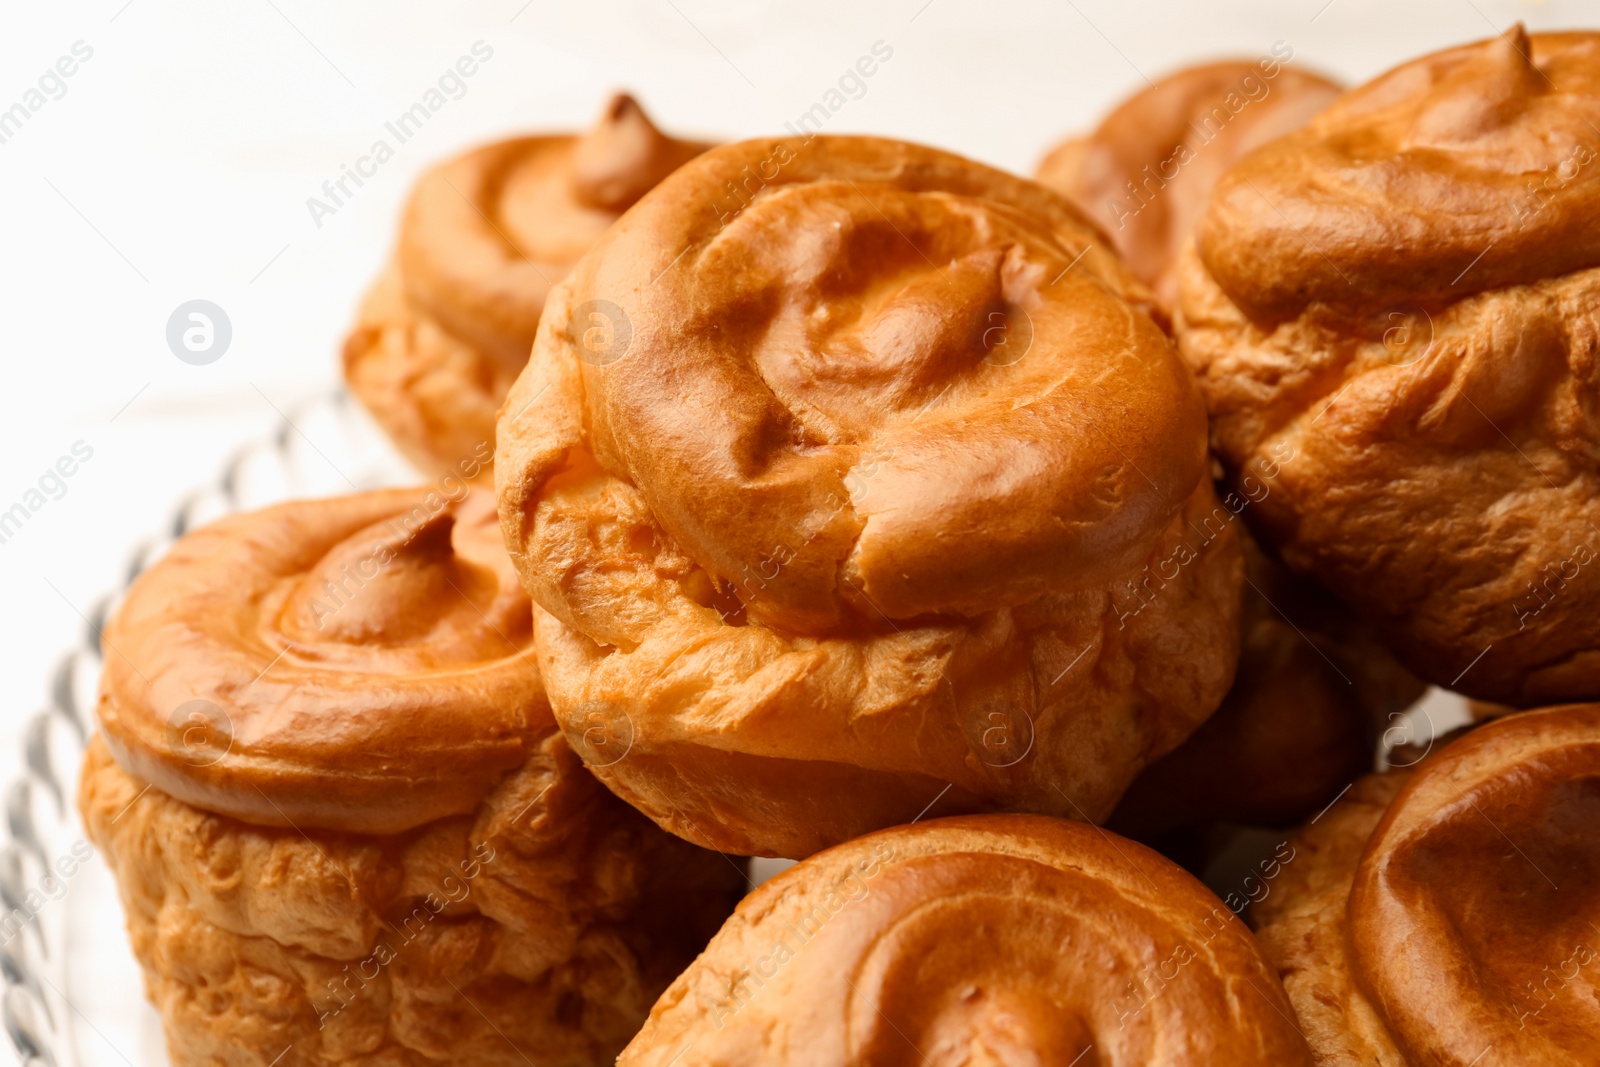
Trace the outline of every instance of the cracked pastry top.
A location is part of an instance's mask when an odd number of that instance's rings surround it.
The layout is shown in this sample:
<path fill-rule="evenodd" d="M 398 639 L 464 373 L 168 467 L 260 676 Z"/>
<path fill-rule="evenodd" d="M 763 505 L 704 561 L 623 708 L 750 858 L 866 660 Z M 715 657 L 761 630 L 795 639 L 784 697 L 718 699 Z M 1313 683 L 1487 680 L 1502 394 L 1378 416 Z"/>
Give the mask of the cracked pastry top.
<path fill-rule="evenodd" d="M 1048 189 L 943 152 L 873 137 L 752 141 L 711 150 L 643 197 L 553 292 L 528 367 L 510 392 L 498 430 L 496 483 L 507 546 L 536 605 L 537 648 L 556 714 L 578 751 L 617 793 L 679 835 L 729 851 L 797 856 L 922 811 L 1013 809 L 1101 819 L 1137 769 L 1184 738 L 1221 700 L 1236 660 L 1241 558 L 1208 476 L 1203 405 L 1168 337 L 1150 316 L 1151 298 L 1076 208 Z"/>

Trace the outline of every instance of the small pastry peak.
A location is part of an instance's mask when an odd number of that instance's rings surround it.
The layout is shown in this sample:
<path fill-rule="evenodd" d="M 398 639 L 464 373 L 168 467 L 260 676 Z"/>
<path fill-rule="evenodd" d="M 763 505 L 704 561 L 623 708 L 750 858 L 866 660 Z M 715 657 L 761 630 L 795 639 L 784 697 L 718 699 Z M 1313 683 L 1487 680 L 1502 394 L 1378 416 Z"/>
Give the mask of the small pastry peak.
<path fill-rule="evenodd" d="M 1488 136 L 1512 124 L 1527 110 L 1529 102 L 1550 89 L 1548 79 L 1531 60 L 1532 45 L 1520 22 L 1505 34 L 1488 42 L 1481 52 L 1464 63 L 1440 82 L 1421 106 L 1403 142 L 1402 148 L 1431 148 L 1447 150 L 1472 147 Z"/>
<path fill-rule="evenodd" d="M 451 537 L 457 520 L 454 507 L 445 507 L 410 527 L 401 519 L 390 519 L 364 528 L 334 547 L 296 582 L 279 618 L 283 633 L 295 642 L 312 645 L 330 642 L 395 646 L 409 644 L 426 636 L 438 626 L 441 605 L 455 605 L 465 598 L 475 602 L 492 597 L 493 580 L 481 575 L 456 553 Z"/>
<path fill-rule="evenodd" d="M 979 249 L 952 261 L 942 271 L 922 273 L 892 296 L 867 328 L 863 346 L 873 368 L 880 375 L 893 377 L 894 392 L 917 396 L 982 360 L 992 345 L 1003 343 L 1007 320 L 1000 273 L 1005 249 Z"/>
<path fill-rule="evenodd" d="M 674 169 L 698 152 L 699 148 L 667 136 L 654 126 L 639 103 L 629 94 L 617 93 L 607 102 L 596 125 L 579 138 L 573 150 L 571 179 L 574 196 L 586 206 L 623 212 Z"/>

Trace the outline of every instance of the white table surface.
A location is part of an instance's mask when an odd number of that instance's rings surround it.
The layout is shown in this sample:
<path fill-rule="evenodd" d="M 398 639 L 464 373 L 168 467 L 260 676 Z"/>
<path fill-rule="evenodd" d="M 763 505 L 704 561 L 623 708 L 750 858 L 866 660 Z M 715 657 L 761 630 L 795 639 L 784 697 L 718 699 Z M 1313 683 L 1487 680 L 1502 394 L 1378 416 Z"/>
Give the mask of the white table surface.
<path fill-rule="evenodd" d="M 430 161 L 506 133 L 584 127 L 611 88 L 632 88 L 663 128 L 722 140 L 773 133 L 808 109 L 880 40 L 894 53 L 832 120 L 828 131 L 884 133 L 950 148 L 992 164 L 1025 171 L 1061 136 L 1091 126 L 1108 107 L 1166 70 L 1206 58 L 1262 55 L 1280 40 L 1294 49 L 1293 63 L 1358 82 L 1418 53 L 1490 35 L 1522 19 L 1533 29 L 1575 27 L 1600 16 L 1595 5 L 1561 0 L 1264 0 L 1138 3 L 1127 0 L 897 0 L 893 2 L 641 0 L 562 4 L 520 0 L 442 4 L 273 0 L 99 0 L 68 4 L 8 4 L 0 45 L 0 111 L 12 106 L 78 42 L 93 55 L 0 148 L 0 328 L 6 350 L 0 400 L 0 512 L 17 502 L 80 440 L 94 455 L 1 547 L 0 773 L 15 766 L 17 727 L 45 698 L 45 669 L 83 626 L 77 613 L 116 580 L 127 551 L 238 443 L 268 431 L 281 408 L 335 384 L 335 354 L 357 299 L 388 251 L 397 210 L 416 173 Z M 494 53 L 453 99 L 334 215 L 315 223 L 305 204 L 479 40 Z M 165 344 L 165 323 L 176 305 L 197 297 L 222 305 L 234 328 L 230 350 L 208 367 L 179 362 Z"/>

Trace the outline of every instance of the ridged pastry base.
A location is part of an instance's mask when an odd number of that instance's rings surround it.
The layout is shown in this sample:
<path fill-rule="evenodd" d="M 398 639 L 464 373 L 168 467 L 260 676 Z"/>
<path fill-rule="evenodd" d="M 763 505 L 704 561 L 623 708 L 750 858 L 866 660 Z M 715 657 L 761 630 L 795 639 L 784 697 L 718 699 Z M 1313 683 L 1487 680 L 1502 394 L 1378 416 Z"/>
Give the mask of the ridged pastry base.
<path fill-rule="evenodd" d="M 162 1016 L 174 1067 L 266 1067 L 271 1063 L 392 1065 L 471 1064 L 552 1067 L 609 1063 L 642 1023 L 654 999 L 715 931 L 743 890 L 742 874 L 731 862 L 664 835 L 601 789 L 554 734 L 528 763 L 502 780 L 471 816 L 440 820 L 403 835 L 375 836 L 262 828 L 196 809 L 145 785 L 119 768 L 98 736 L 89 745 L 79 799 L 90 837 L 113 869 L 149 997 Z"/>

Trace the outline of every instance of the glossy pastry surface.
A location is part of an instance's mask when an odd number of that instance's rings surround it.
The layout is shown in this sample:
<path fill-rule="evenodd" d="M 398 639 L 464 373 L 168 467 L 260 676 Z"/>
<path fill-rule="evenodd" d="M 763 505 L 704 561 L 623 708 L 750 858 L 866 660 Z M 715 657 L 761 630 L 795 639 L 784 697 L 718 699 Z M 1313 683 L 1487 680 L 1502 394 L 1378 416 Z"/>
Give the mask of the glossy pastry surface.
<path fill-rule="evenodd" d="M 438 490 L 390 490 L 313 502 L 296 502 L 221 520 L 186 537 L 134 584 L 105 633 L 107 657 L 98 716 L 111 750 L 127 769 L 182 801 L 262 824 L 387 834 L 474 809 L 499 776 L 524 762 L 549 713 L 532 646 L 530 606 L 499 541 L 491 498 L 458 485 L 455 499 Z"/>
<path fill-rule="evenodd" d="M 1243 923 L 1205 888 L 1158 854 L 1086 825 L 1036 816 L 955 817 L 878 832 L 819 853 L 765 884 L 745 900 L 707 949 L 657 1003 L 646 1026 L 618 1060 L 620 1067 L 693 1067 L 751 1064 L 837 1066 L 1031 1064 L 1169 1067 L 1233 1064 L 1308 1065 L 1312 1062 L 1279 985 Z"/>
<path fill-rule="evenodd" d="M 1600 934 L 1600 821 L 1600 706 L 1576 705 L 1519 714 L 1484 725 L 1427 755 L 1418 765 L 1368 777 L 1292 841 L 1297 855 L 1253 913 L 1265 952 L 1278 969 L 1319 1062 L 1333 1067 L 1361 1064 L 1539 1067 L 1592 1061 L 1600 1051 Z"/>

